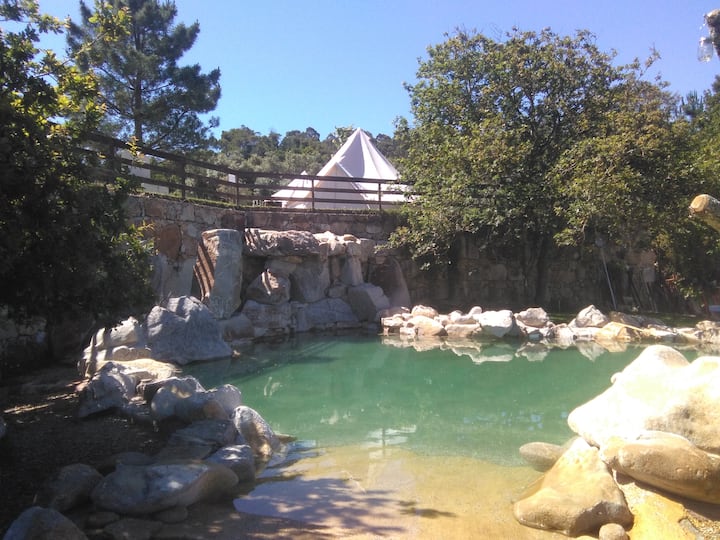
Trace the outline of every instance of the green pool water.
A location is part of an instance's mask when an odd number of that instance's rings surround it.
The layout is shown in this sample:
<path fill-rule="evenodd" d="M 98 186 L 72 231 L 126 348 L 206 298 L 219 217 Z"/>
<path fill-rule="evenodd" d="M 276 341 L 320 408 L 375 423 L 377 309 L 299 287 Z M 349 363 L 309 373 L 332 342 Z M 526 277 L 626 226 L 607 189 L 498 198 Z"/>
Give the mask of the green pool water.
<path fill-rule="evenodd" d="M 469 539 L 560 540 L 565 536 L 522 526 L 512 515 L 513 502 L 542 475 L 521 462 L 517 448 L 530 441 L 564 443 L 573 435 L 565 422 L 571 410 L 608 388 L 611 376 L 636 358 L 643 348 L 634 347 L 614 354 L 592 344 L 566 349 L 469 341 L 439 348 L 427 342 L 404 348 L 396 339 L 346 337 L 308 337 L 273 345 L 256 345 L 246 349 L 237 359 L 194 365 L 188 370 L 208 388 L 230 382 L 241 389 L 244 403 L 256 409 L 276 431 L 296 437 L 299 441 L 288 446 L 288 453 L 264 469 L 250 492 L 234 500 L 234 509 L 243 513 L 291 520 L 322 538 Z"/>
<path fill-rule="evenodd" d="M 380 447 L 397 446 L 418 454 L 473 457 L 503 464 L 519 464 L 518 447 L 532 441 L 563 443 L 572 435 L 566 421 L 571 410 L 608 388 L 613 373 L 621 370 L 640 353 L 641 348 L 631 348 L 621 353 L 609 353 L 597 348 L 584 354 L 575 347 L 566 349 L 522 346 L 509 343 L 466 343 L 455 347 L 433 348 L 424 351 L 383 341 L 380 337 L 314 337 L 295 340 L 273 345 L 256 345 L 242 353 L 241 358 L 214 370 L 196 373 L 207 387 L 228 382 L 241 389 L 244 403 L 256 409 L 276 431 L 291 435 L 321 448 L 344 446 Z"/>

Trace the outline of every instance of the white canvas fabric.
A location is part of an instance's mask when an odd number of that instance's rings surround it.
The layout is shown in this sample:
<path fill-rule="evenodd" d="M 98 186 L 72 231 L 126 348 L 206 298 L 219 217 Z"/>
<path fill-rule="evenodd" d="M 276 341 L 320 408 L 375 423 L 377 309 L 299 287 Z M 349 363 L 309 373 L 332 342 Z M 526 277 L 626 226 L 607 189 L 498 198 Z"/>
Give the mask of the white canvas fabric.
<path fill-rule="evenodd" d="M 379 179 L 391 181 L 397 179 L 399 175 L 395 167 L 376 149 L 369 136 L 359 127 L 320 171 L 317 176 Z M 343 190 L 353 190 L 349 192 L 316 192 L 316 198 L 331 199 L 331 201 L 315 202 L 315 209 L 333 209 L 337 208 L 354 209 L 378 209 L 378 185 L 374 183 L 352 182 L 343 182 L 327 178 L 315 181 L 315 188 Z M 291 198 L 293 200 L 281 202 L 284 208 L 310 209 L 312 205 L 310 188 L 313 180 L 299 178 L 291 181 L 286 188 L 275 193 L 272 197 Z M 389 194 L 382 197 L 382 202 L 401 202 L 405 197 L 401 194 Z M 382 191 L 392 190 L 398 187 L 391 184 L 380 184 Z M 339 202 L 344 200 L 353 202 Z"/>

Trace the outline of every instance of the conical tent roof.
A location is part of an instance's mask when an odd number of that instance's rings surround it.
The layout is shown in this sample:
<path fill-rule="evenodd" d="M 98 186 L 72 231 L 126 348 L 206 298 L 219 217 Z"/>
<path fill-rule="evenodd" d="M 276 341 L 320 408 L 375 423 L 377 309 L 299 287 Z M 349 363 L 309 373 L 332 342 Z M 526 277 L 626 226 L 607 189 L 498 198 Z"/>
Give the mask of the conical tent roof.
<path fill-rule="evenodd" d="M 319 172 L 316 176 L 359 178 L 394 181 L 398 179 L 398 173 L 394 166 L 376 149 L 369 136 L 359 127 L 354 132 Z M 316 192 L 316 199 L 332 199 L 315 203 L 314 208 L 321 209 L 347 208 L 352 209 L 369 209 L 378 207 L 378 184 L 357 181 L 345 182 L 329 179 L 315 180 L 315 188 L 342 190 L 354 190 L 350 192 Z M 275 193 L 273 197 L 293 199 L 288 201 L 283 201 L 283 207 L 292 208 L 310 208 L 312 204 L 310 190 L 313 180 L 305 179 L 294 179 L 286 188 Z M 401 202 L 405 197 L 401 194 L 390 193 L 382 196 L 382 202 Z M 380 189 L 386 191 L 399 187 L 389 184 L 380 184 Z"/>

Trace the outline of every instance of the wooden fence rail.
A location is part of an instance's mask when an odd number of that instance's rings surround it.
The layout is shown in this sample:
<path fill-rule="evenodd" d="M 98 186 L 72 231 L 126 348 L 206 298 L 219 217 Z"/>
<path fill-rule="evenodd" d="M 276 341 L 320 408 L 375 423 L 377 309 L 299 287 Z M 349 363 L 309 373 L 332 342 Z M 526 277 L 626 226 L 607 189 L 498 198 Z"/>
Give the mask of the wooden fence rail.
<path fill-rule="evenodd" d="M 100 178 L 112 180 L 117 177 L 139 180 L 144 191 L 187 199 L 191 198 L 221 202 L 238 207 L 257 206 L 280 207 L 286 202 L 299 200 L 294 197 L 272 196 L 294 179 L 305 180 L 298 190 L 309 192 L 309 200 L 305 201 L 311 211 L 331 205 L 352 206 L 356 209 L 382 211 L 402 204 L 398 196 L 407 192 L 408 185 L 403 182 L 369 178 L 355 178 L 241 170 L 218 164 L 211 163 L 164 151 L 131 145 L 123 141 L 100 134 L 93 134 L 81 151 L 101 157 L 94 171 Z M 332 181 L 343 188 L 326 188 L 318 186 L 319 181 Z M 362 201 L 356 197 L 361 194 L 369 196 Z"/>

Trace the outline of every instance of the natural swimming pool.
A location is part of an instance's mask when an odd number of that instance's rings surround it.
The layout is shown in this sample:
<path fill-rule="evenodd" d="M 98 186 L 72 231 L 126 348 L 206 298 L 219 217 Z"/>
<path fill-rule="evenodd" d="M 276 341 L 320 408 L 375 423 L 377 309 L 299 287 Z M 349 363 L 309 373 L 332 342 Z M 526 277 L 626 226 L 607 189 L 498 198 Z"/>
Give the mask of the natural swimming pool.
<path fill-rule="evenodd" d="M 519 526 L 511 516 L 512 502 L 539 474 L 524 465 L 517 451 L 521 445 L 534 440 L 562 444 L 573 435 L 565 421 L 570 411 L 609 387 L 611 377 L 639 355 L 641 346 L 611 353 L 592 343 L 566 349 L 498 342 L 460 342 L 438 348 L 427 342 L 400 348 L 397 341 L 379 337 L 304 337 L 277 344 L 259 344 L 244 350 L 238 360 L 196 367 L 192 372 L 208 387 L 230 382 L 242 390 L 243 402 L 257 410 L 277 432 L 295 436 L 300 441 L 291 448 L 291 458 L 280 466 L 266 469 L 254 491 L 236 501 L 237 509 L 247 512 L 288 517 L 309 523 L 387 537 L 552 538 L 549 534 Z M 690 360 L 697 354 L 688 350 Z"/>

